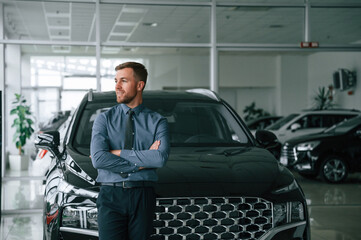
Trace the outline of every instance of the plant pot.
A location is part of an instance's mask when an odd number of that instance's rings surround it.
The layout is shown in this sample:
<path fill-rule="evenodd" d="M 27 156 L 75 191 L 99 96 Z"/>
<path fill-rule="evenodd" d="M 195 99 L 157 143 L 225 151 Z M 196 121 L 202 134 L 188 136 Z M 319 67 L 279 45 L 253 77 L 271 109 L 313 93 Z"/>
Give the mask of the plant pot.
<path fill-rule="evenodd" d="M 10 167 L 11 170 L 20 171 L 27 170 L 29 165 L 29 157 L 26 155 L 9 155 L 9 159 Z"/>

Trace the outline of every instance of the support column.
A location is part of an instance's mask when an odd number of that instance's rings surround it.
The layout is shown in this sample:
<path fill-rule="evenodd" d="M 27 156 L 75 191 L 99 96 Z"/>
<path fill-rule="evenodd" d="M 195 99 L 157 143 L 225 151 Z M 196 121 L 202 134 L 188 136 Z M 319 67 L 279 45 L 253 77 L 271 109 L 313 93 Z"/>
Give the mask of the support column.
<path fill-rule="evenodd" d="M 218 54 L 216 42 L 216 33 L 217 35 L 216 28 L 216 0 L 212 0 L 211 11 L 211 19 L 210 40 L 211 44 L 210 53 L 210 89 L 215 92 L 217 93 L 219 92 L 218 71 Z"/>
<path fill-rule="evenodd" d="M 1 174 L 0 179 L 0 188 L 2 184 L 2 177 L 4 177 L 5 169 L 6 165 L 5 164 L 5 136 L 4 132 L 5 128 L 5 114 L 4 110 L 5 96 L 5 76 L 4 71 L 5 73 L 4 48 L 4 44 L 0 44 L 0 78 L 1 104 L 0 108 L 1 120 L 1 131 L 1 149 L 0 174 Z M 4 34 L 3 7 L 3 3 L 0 3 L 0 40 L 4 40 Z M 1 200 L 1 192 L 0 194 L 0 202 Z"/>
<path fill-rule="evenodd" d="M 310 5 L 309 0 L 305 0 L 304 17 L 304 40 L 305 42 L 309 42 L 310 40 L 310 33 L 309 24 L 310 20 L 309 22 L 309 17 Z"/>
<path fill-rule="evenodd" d="M 96 0 L 96 6 L 95 10 L 96 18 L 96 63 L 97 61 L 96 70 L 96 77 L 97 89 L 96 89 L 99 93 L 101 90 L 101 74 L 100 70 L 101 64 L 101 58 L 100 33 L 100 5 L 99 1 L 101 0 Z"/>

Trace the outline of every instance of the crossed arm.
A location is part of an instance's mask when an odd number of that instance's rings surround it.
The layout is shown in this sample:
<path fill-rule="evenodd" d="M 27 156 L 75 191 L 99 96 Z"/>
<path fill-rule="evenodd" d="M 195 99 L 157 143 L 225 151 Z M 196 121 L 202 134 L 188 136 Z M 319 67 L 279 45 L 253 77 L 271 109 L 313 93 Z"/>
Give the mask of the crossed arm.
<path fill-rule="evenodd" d="M 151 146 L 149 149 L 150 150 L 157 150 L 159 149 L 160 141 L 161 140 L 156 140 Z M 110 154 L 111 153 L 115 155 L 120 157 L 121 151 L 122 150 L 110 150 Z M 140 167 L 137 169 L 141 170 L 146 168 L 145 167 Z"/>
<path fill-rule="evenodd" d="M 102 169 L 118 173 L 121 172 L 125 173 L 138 171 L 147 168 L 159 168 L 163 166 L 168 158 L 169 152 L 169 146 L 168 125 L 166 119 L 161 119 L 158 124 L 155 135 L 155 139 L 158 139 L 146 150 L 116 150 L 110 149 L 110 144 L 106 124 L 106 118 L 102 113 L 95 121 L 93 127 L 91 146 L 91 153 L 93 166 L 97 169 Z"/>

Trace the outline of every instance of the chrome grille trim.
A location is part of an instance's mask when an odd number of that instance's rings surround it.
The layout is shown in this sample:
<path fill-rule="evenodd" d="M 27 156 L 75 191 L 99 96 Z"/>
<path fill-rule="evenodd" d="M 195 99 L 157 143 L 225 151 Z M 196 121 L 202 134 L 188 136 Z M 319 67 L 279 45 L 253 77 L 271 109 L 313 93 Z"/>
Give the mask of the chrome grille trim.
<path fill-rule="evenodd" d="M 154 222 L 154 231 L 151 240 L 169 240 L 202 239 L 206 240 L 211 239 L 243 239 L 254 240 L 260 238 L 273 228 L 273 203 L 260 198 L 252 197 L 196 197 L 192 198 L 158 198 L 156 205 L 156 214 Z"/>
<path fill-rule="evenodd" d="M 284 157 L 288 159 L 288 165 L 294 165 L 297 160 L 297 153 L 295 148 L 291 147 L 287 144 L 284 144 L 281 151 L 281 157 Z"/>

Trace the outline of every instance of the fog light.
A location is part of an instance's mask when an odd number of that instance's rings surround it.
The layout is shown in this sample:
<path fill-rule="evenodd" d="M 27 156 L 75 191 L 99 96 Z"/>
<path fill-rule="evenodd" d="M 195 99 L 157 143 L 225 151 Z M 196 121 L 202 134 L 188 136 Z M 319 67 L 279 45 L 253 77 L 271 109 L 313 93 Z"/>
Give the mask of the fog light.
<path fill-rule="evenodd" d="M 97 213 L 97 208 L 93 208 L 95 209 L 88 210 L 87 213 L 88 228 L 94 230 L 98 230 Z"/>
<path fill-rule="evenodd" d="M 279 204 L 274 204 L 273 212 L 274 214 L 274 220 L 275 226 L 279 226 L 283 224 L 287 223 L 287 203 L 283 203 Z"/>
<path fill-rule="evenodd" d="M 62 225 L 65 227 L 74 227 L 78 228 L 81 227 L 81 222 L 80 217 L 81 219 L 81 214 L 80 210 L 75 208 L 70 207 L 66 207 L 63 209 L 62 220 Z"/>
<path fill-rule="evenodd" d="M 304 219 L 304 210 L 303 206 L 301 202 L 292 202 L 291 211 L 291 222 L 303 221 Z"/>

